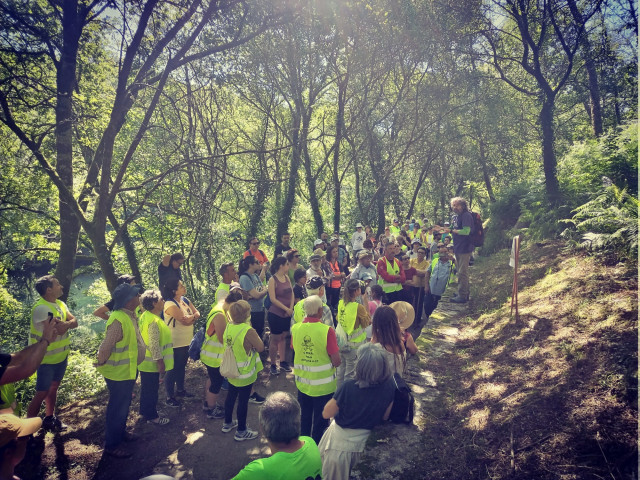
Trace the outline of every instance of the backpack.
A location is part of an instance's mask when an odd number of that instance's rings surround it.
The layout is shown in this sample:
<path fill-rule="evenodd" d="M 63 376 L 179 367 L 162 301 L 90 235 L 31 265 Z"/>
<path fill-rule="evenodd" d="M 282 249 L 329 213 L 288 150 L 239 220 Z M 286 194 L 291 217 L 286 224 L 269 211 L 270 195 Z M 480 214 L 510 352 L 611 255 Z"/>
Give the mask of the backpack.
<path fill-rule="evenodd" d="M 393 378 L 395 386 L 395 392 L 392 409 L 390 413 L 389 420 L 395 423 L 403 423 L 410 424 L 413 422 L 415 407 L 415 400 L 410 388 L 404 380 L 398 373 L 394 373 Z"/>
<path fill-rule="evenodd" d="M 479 214 L 475 212 L 470 212 L 472 216 L 474 223 L 473 229 L 470 234 L 470 238 L 471 242 L 475 247 L 479 247 L 483 246 L 484 242 L 484 236 L 483 223 L 481 218 Z"/>
<path fill-rule="evenodd" d="M 188 356 L 194 361 L 199 360 L 201 351 L 205 338 L 205 327 L 203 326 L 195 333 L 190 343 L 188 351 Z"/>
<path fill-rule="evenodd" d="M 220 374 L 227 378 L 236 378 L 240 376 L 237 364 L 234 353 L 232 348 L 234 343 L 237 338 L 243 331 L 241 330 L 236 335 L 232 341 L 226 345 L 225 350 L 223 354 L 220 369 Z"/>

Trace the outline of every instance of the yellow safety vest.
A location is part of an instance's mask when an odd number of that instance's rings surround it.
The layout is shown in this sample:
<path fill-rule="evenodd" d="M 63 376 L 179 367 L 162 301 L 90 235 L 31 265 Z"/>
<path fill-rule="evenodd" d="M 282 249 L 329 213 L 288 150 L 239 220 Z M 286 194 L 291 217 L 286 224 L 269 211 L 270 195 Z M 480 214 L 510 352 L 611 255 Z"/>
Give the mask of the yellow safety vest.
<path fill-rule="evenodd" d="M 160 345 L 162 352 L 162 359 L 164 362 L 166 372 L 173 369 L 174 362 L 172 337 L 170 328 L 164 322 L 160 317 L 148 311 L 141 313 L 139 326 L 141 336 L 147 346 L 144 360 L 137 368 L 142 372 L 158 372 L 157 360 L 153 360 L 150 349 L 148 348 L 149 342 L 149 328 L 152 323 L 158 324 Z"/>
<path fill-rule="evenodd" d="M 218 337 L 216 331 L 211 337 L 206 333 L 209 329 L 214 317 L 219 313 L 224 314 L 228 325 L 228 318 L 224 311 L 220 308 L 214 308 L 209 312 L 205 329 L 205 339 L 201 348 L 200 359 L 203 364 L 215 368 L 219 368 L 221 365 L 222 358 L 224 351 L 224 345 L 218 341 Z M 223 339 L 224 337 L 224 331 L 223 333 Z"/>
<path fill-rule="evenodd" d="M 385 281 L 381 275 L 379 275 L 377 280 L 378 284 L 382 286 L 384 293 L 390 293 L 402 290 L 402 285 L 399 283 L 385 283 Z M 391 264 L 386 257 L 383 257 L 386 263 L 387 273 L 391 275 L 399 275 L 399 266 L 395 260 Z M 381 261 L 382 259 L 378 260 Z"/>
<path fill-rule="evenodd" d="M 70 348 L 69 334 L 67 330 L 63 335 L 59 336 L 48 346 L 44 357 L 41 364 L 55 364 L 63 362 L 67 358 Z M 33 306 L 31 314 L 31 320 L 29 340 L 29 345 L 37 343 L 42 337 L 42 332 L 36 329 L 33 320 L 33 313 L 36 308 L 41 305 L 45 305 L 51 308 L 54 317 L 58 317 L 63 321 L 67 321 L 67 310 L 63 302 L 56 299 L 55 304 L 47 301 L 41 297 Z"/>
<path fill-rule="evenodd" d="M 105 378 L 117 381 L 132 380 L 136 378 L 137 368 L 137 361 L 138 347 L 135 328 L 128 314 L 118 309 L 110 314 L 106 327 L 108 328 L 110 324 L 116 321 L 120 322 L 123 334 L 123 338 L 113 348 L 107 361 L 104 365 L 96 367 L 97 369 Z"/>
<path fill-rule="evenodd" d="M 304 305 L 303 307 L 304 298 L 294 305 L 294 313 L 293 318 L 295 323 L 301 323 L 304 319 L 306 315 L 306 313 L 304 310 Z"/>
<path fill-rule="evenodd" d="M 247 354 L 244 345 L 244 339 L 251 326 L 245 323 L 241 324 L 228 324 L 224 335 L 225 345 L 232 345 L 232 349 L 235 357 L 238 369 L 240 375 L 236 378 L 228 378 L 229 383 L 237 387 L 247 386 L 255 382 L 257 378 L 257 372 L 262 369 L 262 363 L 258 354 L 254 350 Z"/>
<path fill-rule="evenodd" d="M 296 385 L 299 391 L 309 396 L 316 397 L 330 394 L 336 391 L 336 371 L 327 352 L 327 335 L 330 327 L 320 322 L 298 323 L 291 328 L 292 342 L 295 354 L 294 367 L 293 367 Z"/>
<path fill-rule="evenodd" d="M 351 302 L 345 305 L 344 300 L 340 299 L 338 306 L 338 310 L 337 319 L 347 335 L 348 345 L 353 348 L 356 348 L 366 341 L 366 334 L 365 329 L 361 327 L 355 330 L 355 324 L 357 316 L 357 311 L 359 303 L 355 302 Z"/>

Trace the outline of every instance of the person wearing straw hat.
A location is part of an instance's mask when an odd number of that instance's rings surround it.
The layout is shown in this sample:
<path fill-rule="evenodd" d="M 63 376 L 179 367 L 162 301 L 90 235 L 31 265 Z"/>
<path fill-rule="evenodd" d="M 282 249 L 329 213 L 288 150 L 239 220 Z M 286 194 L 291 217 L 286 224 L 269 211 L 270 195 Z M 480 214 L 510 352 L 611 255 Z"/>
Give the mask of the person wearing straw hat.
<path fill-rule="evenodd" d="M 112 292 L 113 309 L 107 322 L 105 336 L 97 354 L 98 360 L 96 366 L 98 371 L 104 376 L 109 392 L 109 398 L 106 410 L 105 443 L 105 453 L 118 458 L 130 457 L 132 453 L 127 449 L 121 447 L 122 442 L 134 439 L 133 435 L 126 433 L 126 423 L 132 398 L 132 394 L 137 374 L 137 366 L 142 363 L 145 357 L 146 347 L 139 330 L 137 317 L 134 311 L 139 306 L 140 290 L 140 285 L 121 284 Z"/>
<path fill-rule="evenodd" d="M 0 415 L 0 479 L 4 480 L 7 479 L 20 480 L 14 473 L 14 469 L 23 459 L 25 455 L 28 441 L 31 436 L 39 430 L 42 424 L 42 420 L 38 417 L 23 419 L 17 417 L 11 414 Z"/>
<path fill-rule="evenodd" d="M 415 343 L 412 335 L 407 330 L 413 325 L 415 317 L 415 311 L 412 305 L 407 302 L 401 301 L 392 303 L 390 307 L 395 311 L 397 315 L 403 342 L 405 347 L 405 350 L 413 355 L 417 353 L 418 349 Z"/>
<path fill-rule="evenodd" d="M 366 235 L 363 230 L 363 226 L 359 221 L 356 225 L 356 230 L 353 234 L 351 240 L 354 258 L 358 259 L 358 253 L 364 248 L 362 243 L 366 240 Z"/>

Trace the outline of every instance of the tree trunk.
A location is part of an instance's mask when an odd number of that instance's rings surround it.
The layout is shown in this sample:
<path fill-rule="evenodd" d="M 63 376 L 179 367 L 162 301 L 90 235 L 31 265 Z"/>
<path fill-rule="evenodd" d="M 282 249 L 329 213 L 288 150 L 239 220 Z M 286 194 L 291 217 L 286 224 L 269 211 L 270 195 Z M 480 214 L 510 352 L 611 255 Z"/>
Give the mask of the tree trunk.
<path fill-rule="evenodd" d="M 73 114 L 72 93 L 75 86 L 77 62 L 77 56 L 80 34 L 82 30 L 82 19 L 78 18 L 77 2 L 69 1 L 63 3 L 62 28 L 63 42 L 60 59 L 56 73 L 57 95 L 55 111 L 56 121 L 55 133 L 56 143 L 56 171 L 68 189 L 73 193 Z M 60 237 L 60 250 L 55 275 L 63 287 L 63 300 L 67 299 L 74 270 L 80 226 L 79 221 L 71 207 L 63 196 L 59 193 Z"/>
<path fill-rule="evenodd" d="M 589 87 L 590 105 L 590 115 L 593 131 L 595 136 L 600 136 L 603 132 L 603 128 L 601 106 L 598 77 L 595 63 L 592 56 L 592 49 L 587 34 L 586 29 L 583 29 L 578 40 L 579 41 L 585 63 L 585 68 L 587 75 Z M 584 20 L 576 4 L 576 0 L 568 0 L 568 4 L 573 18 L 577 25 L 579 26 L 584 24 Z"/>
<path fill-rule="evenodd" d="M 545 184 L 547 197 L 551 205 L 557 205 L 560 200 L 560 190 L 557 175 L 557 162 L 554 147 L 554 128 L 553 124 L 554 102 L 554 98 L 546 97 L 543 104 L 539 117 L 542 133 L 543 167 L 545 178 Z"/>
<path fill-rule="evenodd" d="M 294 111 L 292 121 L 292 154 L 286 191 L 282 208 L 278 218 L 276 234 L 276 244 L 281 238 L 283 233 L 287 231 L 295 203 L 296 191 L 296 186 L 298 178 L 298 172 L 301 164 L 300 145 L 300 137 L 301 115 L 299 111 Z"/>
<path fill-rule="evenodd" d="M 309 193 L 309 200 L 311 208 L 319 238 L 324 229 L 323 221 L 319 205 L 316 183 L 316 179 L 313 174 L 311 158 L 308 149 L 308 132 L 311 114 L 311 107 L 309 107 L 309 111 L 304 116 L 302 128 L 302 133 L 300 141 L 301 147 L 304 157 L 304 161 L 307 184 L 307 186 Z"/>
<path fill-rule="evenodd" d="M 344 123 L 344 114 L 346 94 L 346 81 L 341 79 L 338 83 L 338 108 L 336 120 L 336 135 L 334 144 L 333 159 L 333 170 L 334 198 L 334 231 L 340 231 L 341 203 L 341 185 L 339 173 L 340 143 L 341 145 Z"/>
<path fill-rule="evenodd" d="M 94 253 L 98 261 L 102 273 L 104 277 L 108 288 L 111 293 L 117 285 L 117 278 L 111 257 L 109 249 L 106 242 L 105 229 L 106 224 L 102 223 L 97 225 L 92 223 L 89 227 L 85 229 L 94 249 Z"/>
<path fill-rule="evenodd" d="M 484 181 L 486 186 L 490 202 L 495 202 L 496 200 L 493 190 L 490 176 L 488 170 L 486 159 L 486 154 L 483 140 L 481 138 L 479 141 L 480 162 L 483 174 Z"/>
<path fill-rule="evenodd" d="M 121 232 L 119 237 L 125 250 L 131 273 L 136 279 L 136 283 L 142 283 L 142 276 L 139 267 L 139 265 L 133 244 L 130 237 L 127 226 L 125 225 Z M 120 230 L 120 225 L 115 216 L 111 211 L 108 217 L 111 224 L 116 231 Z"/>

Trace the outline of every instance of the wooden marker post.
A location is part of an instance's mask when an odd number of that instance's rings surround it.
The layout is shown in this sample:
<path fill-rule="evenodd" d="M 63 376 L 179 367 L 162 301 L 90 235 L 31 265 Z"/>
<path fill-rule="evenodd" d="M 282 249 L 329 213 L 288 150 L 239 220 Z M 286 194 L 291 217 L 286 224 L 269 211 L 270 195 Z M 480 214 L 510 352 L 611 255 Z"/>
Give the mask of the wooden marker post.
<path fill-rule="evenodd" d="M 520 240 L 520 236 L 518 235 L 513 237 L 511 254 L 510 257 L 509 264 L 514 270 L 513 285 L 512 289 L 511 312 L 511 317 L 513 317 L 514 305 L 515 307 L 515 317 L 517 321 L 519 319 L 518 302 L 518 272 L 519 258 Z"/>

